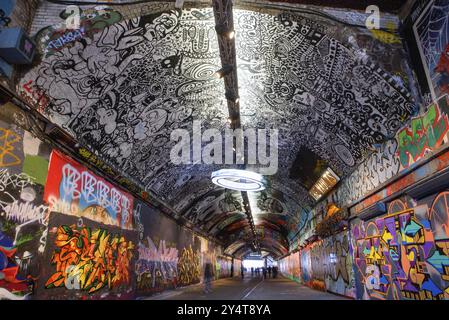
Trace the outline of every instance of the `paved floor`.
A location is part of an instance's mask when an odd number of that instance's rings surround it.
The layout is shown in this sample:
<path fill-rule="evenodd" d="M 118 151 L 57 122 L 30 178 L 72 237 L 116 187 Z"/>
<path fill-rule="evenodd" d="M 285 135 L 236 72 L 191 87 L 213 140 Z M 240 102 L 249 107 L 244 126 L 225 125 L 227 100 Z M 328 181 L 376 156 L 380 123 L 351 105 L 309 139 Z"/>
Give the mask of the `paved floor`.
<path fill-rule="evenodd" d="M 282 277 L 275 279 L 268 279 L 264 280 L 258 277 L 252 278 L 249 276 L 244 279 L 236 278 L 214 281 L 212 287 L 214 292 L 207 294 L 203 294 L 203 285 L 197 285 L 170 291 L 148 298 L 150 300 L 346 300 L 346 298 L 328 293 L 317 291 Z"/>

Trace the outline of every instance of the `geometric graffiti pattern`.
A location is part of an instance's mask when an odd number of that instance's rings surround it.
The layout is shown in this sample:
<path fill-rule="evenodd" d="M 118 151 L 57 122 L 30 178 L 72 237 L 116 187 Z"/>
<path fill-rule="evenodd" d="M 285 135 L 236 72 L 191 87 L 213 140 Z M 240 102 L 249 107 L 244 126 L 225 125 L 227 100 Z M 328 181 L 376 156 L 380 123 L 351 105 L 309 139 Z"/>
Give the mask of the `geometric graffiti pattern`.
<path fill-rule="evenodd" d="M 15 148 L 14 144 L 20 141 L 21 137 L 12 131 L 0 127 L 0 167 L 5 167 L 14 166 L 20 164 L 21 162 L 20 158 L 13 153 Z"/>
<path fill-rule="evenodd" d="M 370 222 L 355 224 L 352 231 L 354 244 L 354 261 L 357 272 L 359 289 L 364 291 L 358 297 L 365 299 L 404 299 L 425 300 L 429 299 L 438 300 L 448 298 L 449 280 L 448 276 L 449 259 L 447 247 L 449 235 L 445 226 L 448 221 L 447 193 L 445 192 L 436 197 L 430 209 L 427 205 L 423 205 L 397 212 L 394 212 Z"/>

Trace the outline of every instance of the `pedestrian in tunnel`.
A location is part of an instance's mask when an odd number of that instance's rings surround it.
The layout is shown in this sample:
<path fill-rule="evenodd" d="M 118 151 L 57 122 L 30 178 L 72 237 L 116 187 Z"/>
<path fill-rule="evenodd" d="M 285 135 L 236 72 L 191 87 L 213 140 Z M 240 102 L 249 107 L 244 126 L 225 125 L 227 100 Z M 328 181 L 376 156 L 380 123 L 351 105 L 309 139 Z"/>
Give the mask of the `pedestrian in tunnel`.
<path fill-rule="evenodd" d="M 267 268 L 263 267 L 265 268 L 262 268 L 263 276 L 264 279 L 268 278 L 267 277 Z"/>
<path fill-rule="evenodd" d="M 244 279 L 244 276 L 245 268 L 242 267 L 241 270 L 241 278 Z"/>
<path fill-rule="evenodd" d="M 277 276 L 278 271 L 276 266 L 274 266 L 272 271 L 273 273 L 273 278 L 276 278 Z"/>
<path fill-rule="evenodd" d="M 254 277 L 254 267 L 251 267 L 251 276 Z"/>
<path fill-rule="evenodd" d="M 272 267 L 270 265 L 268 268 L 268 277 L 271 278 L 272 271 Z"/>
<path fill-rule="evenodd" d="M 213 272 L 213 267 L 211 261 L 208 259 L 206 262 L 205 266 L 204 275 L 204 282 L 205 286 L 204 289 L 204 293 L 206 293 L 207 294 L 212 292 L 212 288 Z"/>

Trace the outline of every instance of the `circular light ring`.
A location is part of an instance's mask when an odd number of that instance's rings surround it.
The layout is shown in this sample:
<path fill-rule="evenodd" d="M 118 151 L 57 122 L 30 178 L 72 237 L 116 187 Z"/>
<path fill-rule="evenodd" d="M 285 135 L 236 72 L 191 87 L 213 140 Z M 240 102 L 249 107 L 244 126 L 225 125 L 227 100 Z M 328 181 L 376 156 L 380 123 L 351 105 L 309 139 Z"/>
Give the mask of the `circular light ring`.
<path fill-rule="evenodd" d="M 257 173 L 244 170 L 230 169 L 224 169 L 213 172 L 211 177 L 213 183 L 224 188 L 240 191 L 260 191 L 265 189 L 265 180 L 263 176 Z"/>

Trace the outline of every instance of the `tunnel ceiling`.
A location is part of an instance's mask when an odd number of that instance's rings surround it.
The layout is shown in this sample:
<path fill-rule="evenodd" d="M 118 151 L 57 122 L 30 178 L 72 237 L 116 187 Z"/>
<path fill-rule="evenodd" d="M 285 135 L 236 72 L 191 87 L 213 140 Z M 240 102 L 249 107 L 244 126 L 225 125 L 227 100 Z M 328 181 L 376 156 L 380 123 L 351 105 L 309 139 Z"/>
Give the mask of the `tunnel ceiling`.
<path fill-rule="evenodd" d="M 228 115 L 223 80 L 214 78 L 213 73 L 221 68 L 213 11 L 209 8 L 167 10 L 155 5 L 153 14 L 119 22 L 90 37 L 85 37 L 46 57 L 21 80 L 22 85 L 31 81 L 50 98 L 51 103 L 42 112 L 53 122 L 65 129 L 84 146 L 97 152 L 99 156 L 174 208 L 179 215 L 229 245 L 227 252 L 245 254 L 251 236 L 250 227 L 245 217 L 240 193 L 215 187 L 210 178 L 212 172 L 225 166 L 219 165 L 174 165 L 170 160 L 170 150 L 176 143 L 169 138 L 172 131 L 181 128 L 192 131 L 192 120 L 202 120 L 202 128 L 226 129 Z M 310 14 L 274 11 L 254 11 L 246 9 L 234 9 L 234 16 L 242 128 L 279 128 L 279 171 L 268 178 L 269 184 L 265 191 L 248 195 L 262 247 L 276 255 L 285 254 L 291 240 L 305 225 L 313 202 L 300 180 L 290 178 L 290 172 L 299 151 L 305 148 L 322 159 L 341 176 L 351 173 L 364 159 L 375 145 L 393 137 L 415 108 L 403 80 L 407 77 L 401 44 L 387 44 L 377 41 L 368 30 L 351 28 L 329 19 Z M 259 171 L 257 166 L 249 166 L 250 170 Z"/>

